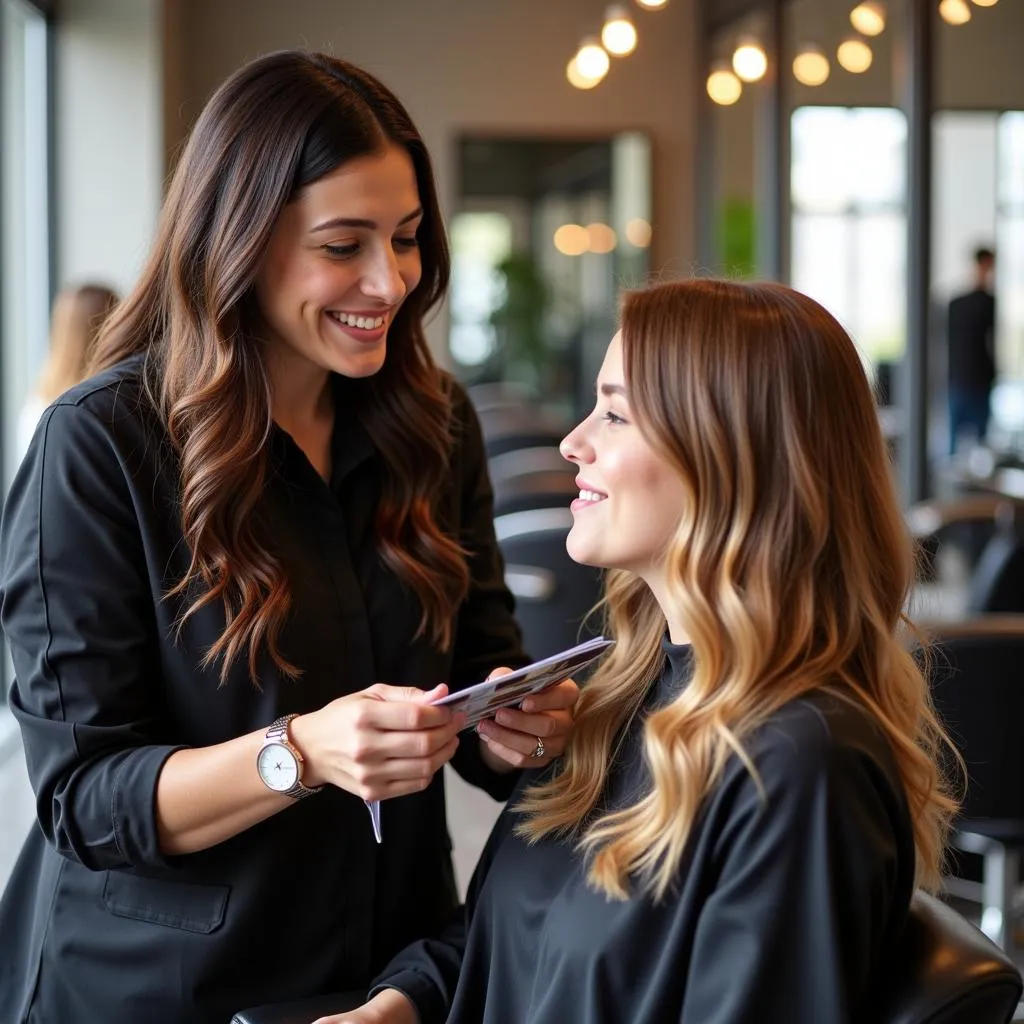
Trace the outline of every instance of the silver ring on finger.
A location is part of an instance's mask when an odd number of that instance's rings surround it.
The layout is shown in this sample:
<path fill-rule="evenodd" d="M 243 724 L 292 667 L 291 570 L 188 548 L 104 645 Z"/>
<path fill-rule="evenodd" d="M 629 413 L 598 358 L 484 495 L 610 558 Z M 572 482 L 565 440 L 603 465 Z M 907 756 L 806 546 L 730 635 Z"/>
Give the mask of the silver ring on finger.
<path fill-rule="evenodd" d="M 538 736 L 536 746 L 530 756 L 535 759 L 539 759 L 544 757 L 546 752 L 545 746 L 542 738 Z"/>

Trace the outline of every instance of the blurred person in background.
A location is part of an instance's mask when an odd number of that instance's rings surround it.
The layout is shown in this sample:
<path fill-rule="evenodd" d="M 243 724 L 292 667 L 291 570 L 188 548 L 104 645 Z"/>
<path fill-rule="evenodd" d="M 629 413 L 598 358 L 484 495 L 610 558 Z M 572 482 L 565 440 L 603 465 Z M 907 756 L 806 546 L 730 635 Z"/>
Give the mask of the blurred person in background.
<path fill-rule="evenodd" d="M 48 408 L 11 489 L 0 533 L 0 613 L 16 671 L 9 702 L 20 725 L 39 814 L 0 903 L 0 1022 L 222 1024 L 246 1006 L 366 986 L 406 943 L 436 931 L 457 905 L 441 765 L 502 799 L 525 764 L 544 765 L 564 751 L 578 689 L 567 680 L 460 737 L 463 719 L 433 699 L 525 661 L 492 525 L 492 499 L 479 425 L 462 388 L 434 364 L 422 318 L 444 295 L 449 275 L 448 250 L 428 154 L 404 107 L 379 81 L 353 65 L 321 54 L 289 51 L 261 57 L 228 78 L 204 107 L 172 179 L 147 267 L 98 338 L 91 376 Z M 364 801 L 381 801 L 383 843 L 377 844 Z"/>
<path fill-rule="evenodd" d="M 970 290 L 953 298 L 949 304 L 947 314 L 949 438 L 949 451 L 952 456 L 963 443 L 983 443 L 986 437 L 990 413 L 990 396 L 996 377 L 995 346 L 996 300 L 992 290 L 995 265 L 995 251 L 982 246 L 973 253 L 973 282 Z"/>
<path fill-rule="evenodd" d="M 956 806 L 938 766 L 947 742 L 932 710 L 927 682 L 907 646 L 903 611 L 915 564 L 867 377 L 855 346 L 837 321 L 815 301 L 781 285 L 694 280 L 629 293 L 599 376 L 595 410 L 561 444 L 580 476 L 567 548 L 574 560 L 608 569 L 606 599 L 610 633 L 618 642 L 581 692 L 572 744 L 562 760 L 525 774 L 491 834 L 469 890 L 467 907 L 444 933 L 406 949 L 379 977 L 364 1008 L 320 1019 L 319 1024 L 664 1024 L 844 1024 L 879 1020 L 872 1001 L 901 942 L 915 886 L 937 888 L 947 827 Z"/>
<path fill-rule="evenodd" d="M 60 395 L 84 378 L 89 356 L 101 327 L 119 300 L 115 292 L 100 284 L 87 283 L 63 289 L 56 297 L 52 310 L 48 354 L 33 391 L 20 410 L 17 427 L 18 452 L 21 456 L 26 451 L 43 411 Z"/>

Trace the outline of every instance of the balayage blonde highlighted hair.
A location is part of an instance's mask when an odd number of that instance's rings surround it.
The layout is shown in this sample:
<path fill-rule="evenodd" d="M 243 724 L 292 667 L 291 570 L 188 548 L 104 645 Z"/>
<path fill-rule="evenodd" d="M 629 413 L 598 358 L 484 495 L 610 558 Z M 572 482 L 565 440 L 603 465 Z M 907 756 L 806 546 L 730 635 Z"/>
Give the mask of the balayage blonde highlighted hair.
<path fill-rule="evenodd" d="M 623 570 L 609 572 L 605 600 L 609 631 L 619 642 L 581 693 L 576 730 L 559 775 L 525 792 L 517 832 L 532 842 L 549 834 L 575 837 L 589 860 L 590 883 L 615 899 L 629 896 L 631 875 L 657 900 L 670 890 L 698 811 L 734 753 L 758 779 L 743 742 L 783 705 L 813 690 L 824 689 L 865 708 L 888 738 L 907 794 L 917 850 L 917 883 L 932 889 L 938 884 L 948 824 L 957 805 L 937 765 L 949 744 L 934 714 L 925 677 L 909 649 L 904 603 L 915 575 L 914 552 L 901 515 L 871 390 L 853 343 L 835 319 L 814 301 L 781 285 L 697 280 L 659 285 L 626 295 L 622 312 L 623 363 L 632 417 L 650 445 L 681 475 L 691 499 L 684 507 L 665 563 L 675 612 L 693 645 L 693 678 L 673 703 L 651 714 L 644 726 L 644 750 L 653 786 L 636 804 L 602 816 L 598 807 L 617 735 L 636 711 L 661 667 L 665 617 L 646 582 Z"/>

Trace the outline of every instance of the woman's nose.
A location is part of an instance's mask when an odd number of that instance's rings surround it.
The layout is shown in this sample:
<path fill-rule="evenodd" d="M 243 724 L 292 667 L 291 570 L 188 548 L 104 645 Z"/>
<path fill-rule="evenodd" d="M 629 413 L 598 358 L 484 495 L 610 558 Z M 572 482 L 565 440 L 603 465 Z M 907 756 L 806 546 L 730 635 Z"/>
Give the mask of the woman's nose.
<path fill-rule="evenodd" d="M 563 439 L 559 446 L 560 453 L 565 460 L 575 463 L 585 461 L 586 457 L 585 453 L 586 447 L 582 433 L 583 424 L 580 424 Z"/>
<path fill-rule="evenodd" d="M 364 293 L 390 305 L 396 304 L 405 297 L 406 287 L 398 267 L 394 253 L 388 245 L 373 256 L 363 276 L 362 289 Z"/>

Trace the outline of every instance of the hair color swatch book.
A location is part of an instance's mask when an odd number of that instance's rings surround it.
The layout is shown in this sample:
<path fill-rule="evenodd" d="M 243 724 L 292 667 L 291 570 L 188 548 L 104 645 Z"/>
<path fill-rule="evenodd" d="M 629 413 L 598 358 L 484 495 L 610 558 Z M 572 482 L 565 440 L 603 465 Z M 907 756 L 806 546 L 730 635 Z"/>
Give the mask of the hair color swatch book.
<path fill-rule="evenodd" d="M 436 705 L 447 705 L 454 711 L 466 713 L 467 719 L 466 726 L 470 727 L 483 719 L 490 717 L 500 708 L 517 705 L 528 695 L 537 692 L 573 675 L 603 654 L 615 642 L 602 637 L 598 637 L 507 674 L 493 678 L 458 691 L 436 701 Z"/>

